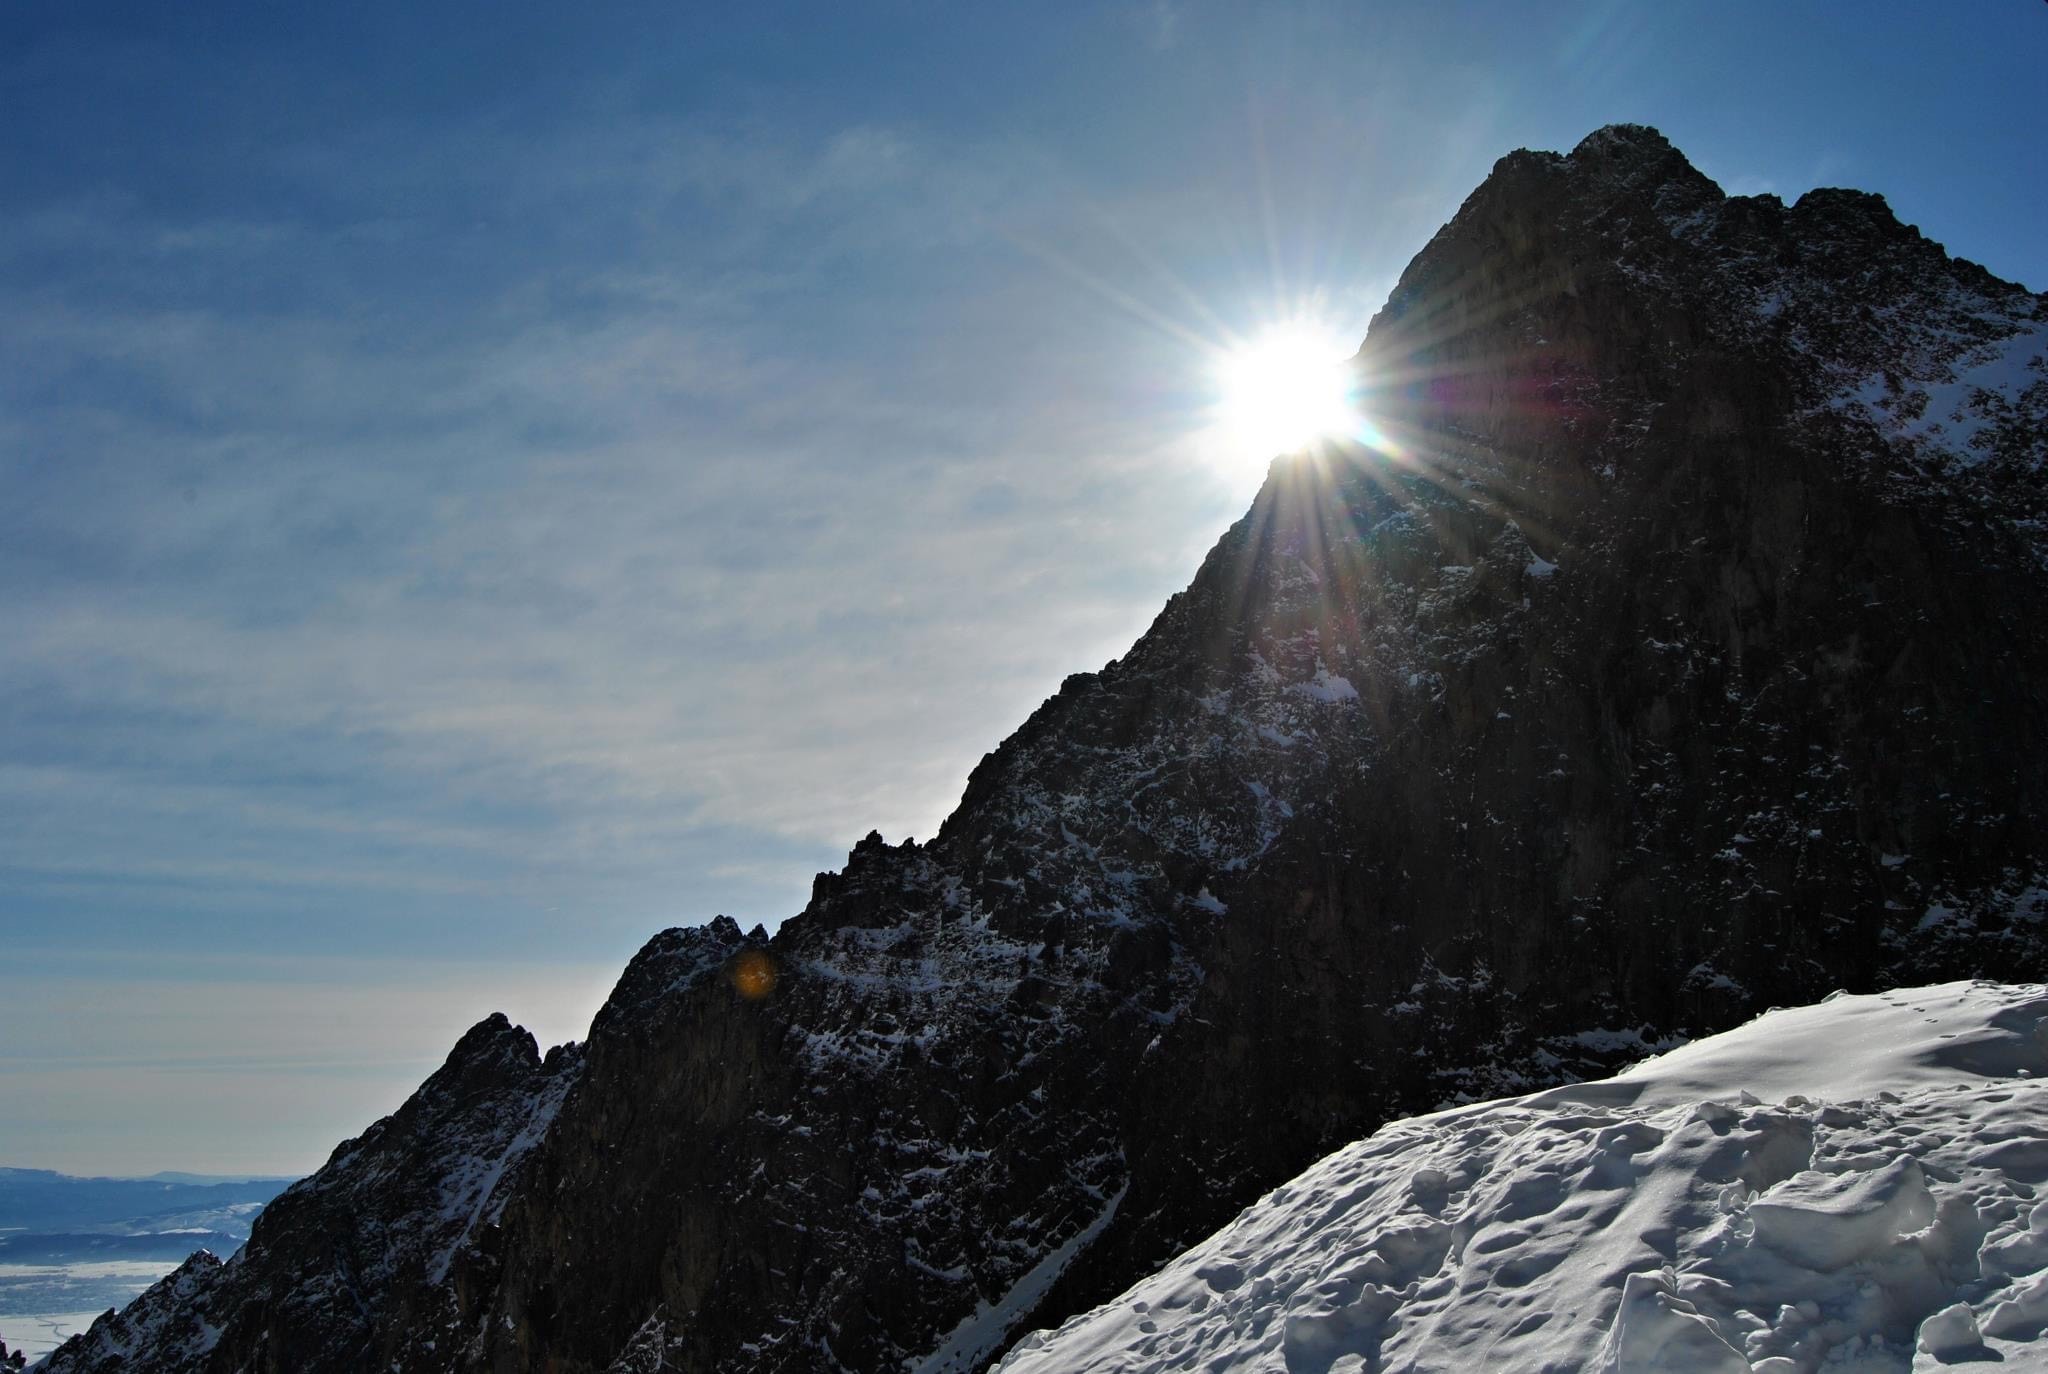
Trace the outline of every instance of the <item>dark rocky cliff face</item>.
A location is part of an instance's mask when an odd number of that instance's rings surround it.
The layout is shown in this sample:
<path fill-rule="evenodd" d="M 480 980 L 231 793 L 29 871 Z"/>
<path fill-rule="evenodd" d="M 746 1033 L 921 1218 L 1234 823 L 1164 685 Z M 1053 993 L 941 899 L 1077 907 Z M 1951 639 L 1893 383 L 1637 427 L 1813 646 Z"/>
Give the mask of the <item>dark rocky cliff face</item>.
<path fill-rule="evenodd" d="M 1652 131 L 1615 127 L 1562 155 L 1510 155 L 1409 268 L 1360 352 L 1376 441 L 1289 459 L 1125 659 L 1071 680 L 972 774 L 959 809 L 927 845 L 865 840 L 772 940 L 725 922 L 660 934 L 634 959 L 583 1047 L 547 1059 L 502 1022 L 480 1025 L 413 1100 L 275 1203 L 234 1261 L 191 1265 L 54 1356 L 50 1370 L 972 1371 L 1018 1334 L 1116 1291 L 1324 1151 L 1396 1114 L 1595 1071 L 1607 1056 L 1831 991 L 1970 974 L 2042 977 L 2048 898 L 2048 301 L 1952 258 L 1858 192 L 1729 200 Z"/>

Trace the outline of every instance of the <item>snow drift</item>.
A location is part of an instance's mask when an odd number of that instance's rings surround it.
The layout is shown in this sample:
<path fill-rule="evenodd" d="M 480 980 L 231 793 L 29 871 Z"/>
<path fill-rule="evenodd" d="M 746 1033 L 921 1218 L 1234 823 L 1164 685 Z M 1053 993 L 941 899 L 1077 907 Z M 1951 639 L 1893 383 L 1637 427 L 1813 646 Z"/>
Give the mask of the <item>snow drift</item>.
<path fill-rule="evenodd" d="M 2036 1198 L 2048 1169 L 2048 986 L 1965 982 L 1865 996 L 1837 994 L 1818 1006 L 1776 1011 L 1599 1081 L 1402 1120 L 1326 1158 L 1117 1300 L 1018 1344 L 1000 1374 L 1157 1374 L 1169 1370 L 1360 1374 L 1364 1371 L 1611 1371 L 1622 1374 L 1925 1370 L 1976 1362 L 2048 1370 L 2048 1198 Z"/>

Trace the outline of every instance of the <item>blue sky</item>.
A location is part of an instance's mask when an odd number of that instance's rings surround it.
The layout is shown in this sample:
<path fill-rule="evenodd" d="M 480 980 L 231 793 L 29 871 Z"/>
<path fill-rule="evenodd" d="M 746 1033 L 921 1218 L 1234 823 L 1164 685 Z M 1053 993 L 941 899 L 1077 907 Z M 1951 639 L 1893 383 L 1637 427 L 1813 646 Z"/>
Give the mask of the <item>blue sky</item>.
<path fill-rule="evenodd" d="M 773 925 L 862 833 L 930 835 L 977 760 L 1068 674 L 1120 654 L 1255 490 L 1264 455 L 1229 452 L 1214 423 L 1210 348 L 1302 308 L 1355 339 L 1402 267 L 1505 151 L 1567 147 L 1606 121 L 1653 122 L 1731 192 L 1794 195 L 1821 183 L 1882 191 L 1905 220 L 2001 275 L 2048 286 L 2038 74 L 2048 63 L 2048 6 L 2026 0 L 1961 5 L 1058 5 L 89 4 L 24 0 L 0 22 L 0 954 L 0 1163 L 87 1170 L 301 1170 L 401 1098 L 467 1023 L 500 1006 L 553 1041 L 577 1036 L 623 960 L 655 929 L 724 913 Z"/>

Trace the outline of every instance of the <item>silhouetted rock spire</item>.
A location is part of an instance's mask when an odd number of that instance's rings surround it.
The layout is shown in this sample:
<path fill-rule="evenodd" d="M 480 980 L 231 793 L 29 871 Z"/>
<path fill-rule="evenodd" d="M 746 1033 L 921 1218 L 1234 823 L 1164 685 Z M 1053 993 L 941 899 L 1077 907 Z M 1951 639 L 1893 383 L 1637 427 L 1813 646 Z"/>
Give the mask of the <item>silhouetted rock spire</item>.
<path fill-rule="evenodd" d="M 547 1058 L 499 1017 L 479 1024 L 414 1098 L 273 1204 L 234 1263 L 181 1272 L 53 1357 L 51 1371 L 167 1371 L 973 1371 L 1027 1324 L 1049 1323 L 1122 1287 L 1330 1148 L 1395 1115 L 1605 1070 L 1616 1045 L 1727 1026 L 1771 1004 L 1955 975 L 2042 976 L 2048 836 L 2047 302 L 1946 254 L 1858 192 L 1728 199 L 1652 129 L 1615 125 L 1570 152 L 1509 155 L 1405 271 L 1358 357 L 1380 442 L 1286 460 L 1128 655 L 1072 678 L 973 771 L 959 808 L 924 846 L 867 837 L 766 944 L 728 920 L 657 935 L 629 965 L 584 1047 Z"/>

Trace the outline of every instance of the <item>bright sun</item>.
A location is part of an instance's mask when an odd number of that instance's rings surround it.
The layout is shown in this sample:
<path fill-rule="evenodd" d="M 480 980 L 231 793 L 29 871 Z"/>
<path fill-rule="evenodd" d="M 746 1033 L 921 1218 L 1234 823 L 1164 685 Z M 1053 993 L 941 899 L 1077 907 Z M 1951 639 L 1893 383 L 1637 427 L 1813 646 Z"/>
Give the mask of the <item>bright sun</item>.
<path fill-rule="evenodd" d="M 1226 352 L 1218 364 L 1222 420 L 1234 445 L 1242 445 L 1246 459 L 1262 464 L 1275 454 L 1296 451 L 1321 437 L 1349 432 L 1358 424 L 1352 397 L 1354 379 L 1346 361 L 1354 348 L 1331 329 L 1298 322 L 1274 327 Z"/>

